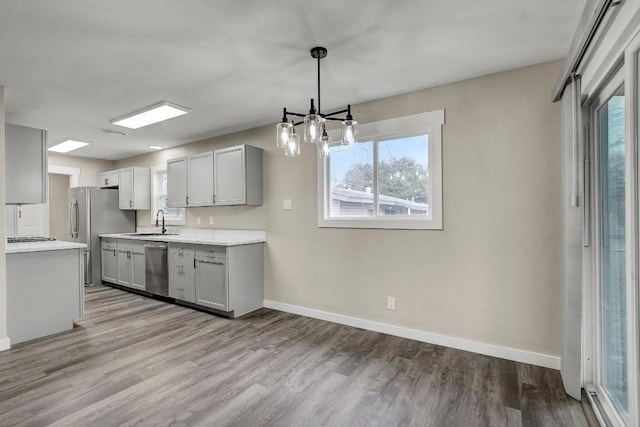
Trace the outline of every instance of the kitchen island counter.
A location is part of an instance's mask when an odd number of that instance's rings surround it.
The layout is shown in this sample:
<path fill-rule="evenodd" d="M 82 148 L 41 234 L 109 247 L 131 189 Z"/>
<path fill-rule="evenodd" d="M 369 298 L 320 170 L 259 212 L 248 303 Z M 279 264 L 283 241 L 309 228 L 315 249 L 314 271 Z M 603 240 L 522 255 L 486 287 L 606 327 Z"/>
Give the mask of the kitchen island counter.
<path fill-rule="evenodd" d="M 7 322 L 7 333 L 12 345 L 49 335 L 73 329 L 74 321 L 82 318 L 84 309 L 84 256 L 87 245 L 60 241 L 48 241 L 44 242 L 12 243 L 6 244 Z"/>

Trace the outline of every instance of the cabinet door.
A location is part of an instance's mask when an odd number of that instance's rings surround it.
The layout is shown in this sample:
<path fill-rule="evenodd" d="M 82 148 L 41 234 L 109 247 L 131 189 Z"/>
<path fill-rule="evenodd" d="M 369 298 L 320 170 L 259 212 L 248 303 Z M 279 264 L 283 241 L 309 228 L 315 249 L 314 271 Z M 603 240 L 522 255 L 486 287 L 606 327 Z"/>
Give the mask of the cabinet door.
<path fill-rule="evenodd" d="M 17 206 L 17 222 L 16 224 L 17 236 L 49 236 L 49 204 L 33 204 L 31 205 L 21 205 Z"/>
<path fill-rule="evenodd" d="M 196 259 L 196 304 L 205 306 L 225 311 L 228 311 L 228 286 L 226 264 L 225 259 L 215 260 Z"/>
<path fill-rule="evenodd" d="M 118 253 L 117 266 L 118 271 L 117 282 L 118 284 L 129 287 L 131 285 L 132 263 L 131 264 L 130 251 L 126 248 L 120 248 L 119 246 L 117 253 Z"/>
<path fill-rule="evenodd" d="M 23 204 L 46 203 L 47 188 L 47 166 L 46 131 L 7 123 L 5 127 L 5 160 L 4 168 L 6 193 L 5 202 L 9 204 Z"/>
<path fill-rule="evenodd" d="M 233 205 L 246 203 L 246 179 L 244 146 L 226 148 L 214 151 L 215 199 L 215 205 Z"/>
<path fill-rule="evenodd" d="M 107 282 L 114 283 L 118 283 L 118 276 L 117 249 L 113 246 L 102 246 L 102 257 L 101 261 L 102 269 L 102 280 Z"/>
<path fill-rule="evenodd" d="M 133 209 L 133 168 L 128 168 L 119 170 L 119 208 L 124 210 L 128 210 Z"/>
<path fill-rule="evenodd" d="M 189 164 L 188 169 L 188 206 L 212 206 L 214 203 L 213 194 L 214 190 L 213 186 L 214 176 L 213 151 L 192 155 L 188 160 Z"/>
<path fill-rule="evenodd" d="M 109 187 L 119 186 L 119 171 L 117 170 L 113 170 L 115 171 L 111 171 L 107 172 L 107 182 Z"/>
<path fill-rule="evenodd" d="M 102 188 L 110 186 L 109 185 L 109 173 L 107 172 L 102 173 L 98 174 L 98 187 Z"/>
<path fill-rule="evenodd" d="M 170 207 L 187 207 L 187 160 L 186 156 L 181 158 L 173 159 L 167 161 L 167 205 Z"/>
<path fill-rule="evenodd" d="M 146 289 L 145 261 L 144 249 L 144 246 L 141 250 L 137 248 L 131 250 L 130 255 L 131 265 L 132 269 L 130 286 L 137 289 L 144 290 Z"/>

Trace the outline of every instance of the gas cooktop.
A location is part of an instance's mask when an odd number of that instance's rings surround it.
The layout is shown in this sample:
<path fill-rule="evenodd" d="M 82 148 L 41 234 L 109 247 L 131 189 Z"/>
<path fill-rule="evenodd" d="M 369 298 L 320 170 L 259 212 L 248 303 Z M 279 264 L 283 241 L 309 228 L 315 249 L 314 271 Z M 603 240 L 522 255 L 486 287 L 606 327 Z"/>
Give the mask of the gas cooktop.
<path fill-rule="evenodd" d="M 8 237 L 7 239 L 7 243 L 17 243 L 34 242 L 49 241 L 53 241 L 57 239 L 51 237 L 31 236 L 26 236 L 24 237 Z"/>

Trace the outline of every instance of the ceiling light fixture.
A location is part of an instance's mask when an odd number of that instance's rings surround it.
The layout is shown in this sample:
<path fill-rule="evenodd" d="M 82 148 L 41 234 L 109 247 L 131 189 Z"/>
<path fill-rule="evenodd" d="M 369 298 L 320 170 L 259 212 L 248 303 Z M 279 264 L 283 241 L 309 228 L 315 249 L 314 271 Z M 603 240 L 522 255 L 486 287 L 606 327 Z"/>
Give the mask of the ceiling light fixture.
<path fill-rule="evenodd" d="M 159 150 L 163 148 L 162 147 L 157 145 L 149 145 L 148 147 L 155 150 Z"/>
<path fill-rule="evenodd" d="M 102 129 L 101 131 L 105 134 L 111 136 L 127 136 L 127 133 L 119 130 L 109 129 Z"/>
<path fill-rule="evenodd" d="M 141 109 L 117 118 L 110 121 L 111 124 L 126 127 L 132 129 L 137 129 L 152 124 L 189 113 L 189 109 L 166 101 L 162 101 L 158 103 Z"/>
<path fill-rule="evenodd" d="M 327 49 L 323 47 L 315 47 L 310 51 L 312 58 L 317 59 L 317 111 L 314 104 L 314 99 L 310 99 L 310 110 L 308 114 L 289 112 L 284 107 L 282 121 L 277 124 L 277 148 L 283 148 L 286 156 L 298 156 L 300 152 L 300 137 L 295 131 L 295 126 L 304 124 L 304 141 L 316 145 L 321 158 L 328 157 L 330 145 L 334 145 L 326 130 L 326 121 L 330 120 L 342 122 L 342 139 L 336 143 L 347 145 L 356 143 L 358 134 L 357 122 L 352 118 L 350 105 L 345 109 L 325 114 L 321 112 L 320 91 L 320 59 L 327 57 Z M 297 122 L 288 120 L 288 116 L 301 117 L 302 121 Z M 346 113 L 346 117 L 342 118 L 336 116 Z"/>
<path fill-rule="evenodd" d="M 56 152 L 61 153 L 67 153 L 74 150 L 81 148 L 90 144 L 90 143 L 74 140 L 67 140 L 49 148 L 48 147 L 48 151 Z"/>

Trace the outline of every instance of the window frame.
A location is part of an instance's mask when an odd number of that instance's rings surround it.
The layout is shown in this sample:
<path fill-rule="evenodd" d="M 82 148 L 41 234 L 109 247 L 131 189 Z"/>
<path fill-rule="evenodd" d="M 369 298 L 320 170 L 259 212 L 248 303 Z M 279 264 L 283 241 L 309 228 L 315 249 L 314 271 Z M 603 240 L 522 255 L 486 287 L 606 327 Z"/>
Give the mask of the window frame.
<path fill-rule="evenodd" d="M 374 172 L 374 217 L 352 217 L 330 218 L 330 211 L 331 204 L 330 197 L 329 160 L 318 157 L 317 166 L 318 228 L 360 228 L 383 229 L 412 229 L 443 230 L 442 205 L 442 127 L 445 123 L 445 109 L 434 111 L 369 123 L 359 126 L 359 141 L 374 141 L 373 159 L 375 172 L 378 166 L 378 142 L 386 140 L 404 138 L 421 135 L 428 135 L 429 145 L 429 155 L 430 205 L 431 215 L 430 219 L 418 216 L 379 216 L 379 210 L 377 176 Z M 340 130 L 334 130 L 329 133 L 333 140 L 339 139 Z"/>
<path fill-rule="evenodd" d="M 161 165 L 150 168 L 151 176 L 151 207 L 150 224 L 155 226 L 155 213 L 160 209 L 159 202 L 159 197 L 160 195 L 159 190 L 160 186 L 159 181 L 159 176 L 162 172 L 167 173 L 167 169 L 166 165 Z M 181 213 L 180 217 L 167 216 L 165 219 L 165 225 L 186 225 L 186 208 L 171 208 L 174 209 L 179 209 Z"/>

